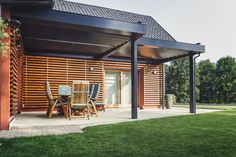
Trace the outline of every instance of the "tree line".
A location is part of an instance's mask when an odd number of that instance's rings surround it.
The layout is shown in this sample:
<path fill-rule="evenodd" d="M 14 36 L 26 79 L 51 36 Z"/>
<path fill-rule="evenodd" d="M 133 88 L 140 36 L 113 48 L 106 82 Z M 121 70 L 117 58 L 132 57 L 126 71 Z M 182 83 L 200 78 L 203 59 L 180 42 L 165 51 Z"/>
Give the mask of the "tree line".
<path fill-rule="evenodd" d="M 208 60 L 203 60 L 196 64 L 196 92 L 197 102 L 202 103 L 231 103 L 236 102 L 236 58 L 230 56 L 222 57 L 215 63 Z M 169 64 L 165 66 L 166 86 L 165 84 L 166 90 L 166 94 L 174 94 L 176 97 L 176 102 L 181 103 L 189 102 L 189 62 L 188 58 L 182 58 L 184 59 L 174 60 Z"/>

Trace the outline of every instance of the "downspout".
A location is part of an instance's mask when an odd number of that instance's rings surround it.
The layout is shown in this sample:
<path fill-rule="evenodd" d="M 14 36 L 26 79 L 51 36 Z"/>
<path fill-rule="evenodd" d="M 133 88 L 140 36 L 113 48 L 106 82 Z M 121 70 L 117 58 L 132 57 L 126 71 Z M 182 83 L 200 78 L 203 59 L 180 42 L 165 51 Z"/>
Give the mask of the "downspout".
<path fill-rule="evenodd" d="M 199 52 L 197 56 L 194 56 L 194 52 L 192 52 L 189 56 L 189 68 L 190 72 L 189 70 L 190 91 L 190 113 L 194 113 L 195 115 L 196 111 L 196 83 L 195 74 L 196 76 L 195 71 L 196 71 L 195 68 L 196 70 L 195 66 L 196 58 L 200 56 L 200 54 Z"/>
<path fill-rule="evenodd" d="M 196 95 L 196 60 L 199 56 L 200 58 L 200 53 L 198 53 L 198 55 L 194 57 L 194 66 L 195 66 L 194 70 L 195 84 L 195 97 Z M 197 98 L 194 99 L 197 101 Z"/>
<path fill-rule="evenodd" d="M 196 60 L 199 56 L 200 58 L 200 53 L 198 53 L 198 55 L 194 57 L 194 65 L 196 62 Z"/>

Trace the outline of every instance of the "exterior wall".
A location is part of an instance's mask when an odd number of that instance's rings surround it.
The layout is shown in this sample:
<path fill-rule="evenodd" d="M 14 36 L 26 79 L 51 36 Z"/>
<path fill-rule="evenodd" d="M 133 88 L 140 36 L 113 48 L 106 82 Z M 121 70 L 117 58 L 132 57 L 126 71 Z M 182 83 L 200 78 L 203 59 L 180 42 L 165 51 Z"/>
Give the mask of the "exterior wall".
<path fill-rule="evenodd" d="M 9 50 L 8 48 L 7 53 L 4 57 L 2 56 L 0 56 L 0 130 L 7 130 L 9 126 L 10 116 L 10 48 Z M 2 17 L 6 19 L 10 19 L 10 11 L 9 9 L 5 7 L 6 8 L 2 8 Z M 10 39 L 5 39 L 2 41 L 1 42 L 10 44 Z M 6 31 L 10 34 L 10 27 L 6 28 Z"/>
<path fill-rule="evenodd" d="M 162 105 L 163 101 L 163 70 L 162 65 L 160 66 L 149 66 L 151 65 L 144 67 L 144 103 L 146 106 L 147 107 L 159 107 Z M 158 106 L 155 104 L 159 104 Z"/>
<path fill-rule="evenodd" d="M 104 80 L 105 70 L 130 71 L 130 63 L 117 62 L 99 61 L 84 60 L 80 59 L 62 58 L 51 57 L 31 56 L 25 56 L 24 59 L 22 85 L 23 89 L 22 97 L 23 101 L 23 110 L 41 110 L 47 108 L 47 101 L 44 88 L 44 83 L 47 79 L 50 83 L 53 96 L 57 96 L 58 85 L 63 84 L 71 84 L 73 80 L 87 80 L 91 83 L 101 83 L 101 91 L 97 101 L 104 101 Z M 144 70 L 144 91 L 145 95 L 144 102 L 144 107 L 158 107 L 162 105 L 162 65 L 154 66 L 151 67 L 147 65 L 140 64 L 138 67 Z M 156 74 L 153 74 L 153 70 L 157 72 Z"/>

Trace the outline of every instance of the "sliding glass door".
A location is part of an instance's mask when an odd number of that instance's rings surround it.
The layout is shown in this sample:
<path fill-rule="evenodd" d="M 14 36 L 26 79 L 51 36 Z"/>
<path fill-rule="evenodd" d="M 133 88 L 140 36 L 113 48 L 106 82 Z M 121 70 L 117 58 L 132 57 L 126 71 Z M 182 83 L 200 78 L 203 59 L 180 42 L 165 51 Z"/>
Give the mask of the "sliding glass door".
<path fill-rule="evenodd" d="M 121 75 L 121 101 L 122 107 L 130 107 L 131 105 L 131 73 L 129 72 L 122 72 Z"/>
<path fill-rule="evenodd" d="M 122 72 L 110 71 L 106 71 L 105 74 L 105 100 L 106 104 L 111 105 L 118 105 L 122 107 L 130 107 L 131 101 L 131 76 L 130 72 Z"/>
<path fill-rule="evenodd" d="M 120 92 L 121 94 L 120 89 L 120 72 L 118 72 L 106 71 L 105 74 L 105 100 L 106 104 L 111 105 L 119 104 L 121 103 Z"/>

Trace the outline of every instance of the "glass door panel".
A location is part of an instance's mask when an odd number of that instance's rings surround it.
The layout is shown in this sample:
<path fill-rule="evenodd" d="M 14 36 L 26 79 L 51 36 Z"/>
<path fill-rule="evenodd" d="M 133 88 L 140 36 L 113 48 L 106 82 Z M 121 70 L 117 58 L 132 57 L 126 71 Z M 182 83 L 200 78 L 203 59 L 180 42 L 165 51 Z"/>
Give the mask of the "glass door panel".
<path fill-rule="evenodd" d="M 106 71 L 105 74 L 105 100 L 106 104 L 111 105 L 117 104 L 121 104 L 120 97 L 121 97 L 120 94 L 121 93 L 120 86 L 120 81 L 121 75 L 120 77 L 120 72 L 116 72 Z"/>
<path fill-rule="evenodd" d="M 122 72 L 121 75 L 121 93 L 122 107 L 130 107 L 131 101 L 131 73 L 129 72 Z"/>

